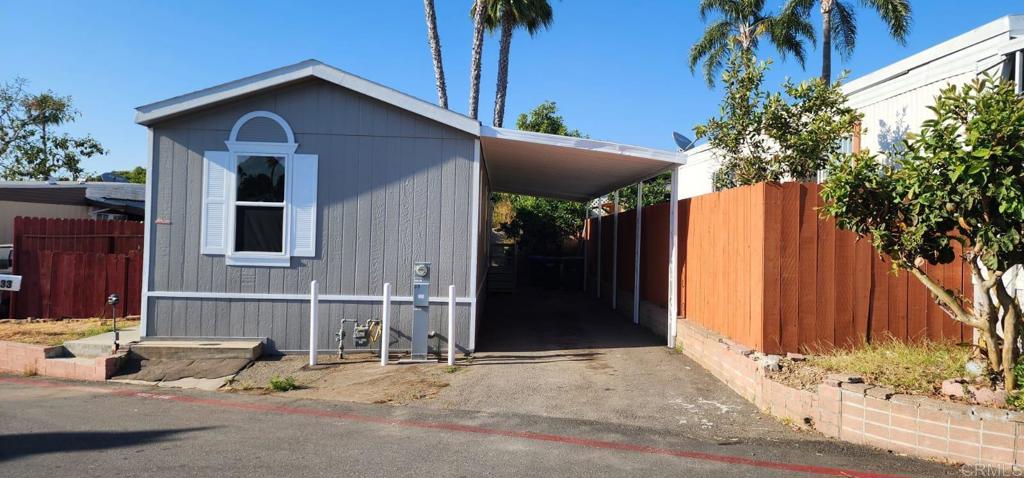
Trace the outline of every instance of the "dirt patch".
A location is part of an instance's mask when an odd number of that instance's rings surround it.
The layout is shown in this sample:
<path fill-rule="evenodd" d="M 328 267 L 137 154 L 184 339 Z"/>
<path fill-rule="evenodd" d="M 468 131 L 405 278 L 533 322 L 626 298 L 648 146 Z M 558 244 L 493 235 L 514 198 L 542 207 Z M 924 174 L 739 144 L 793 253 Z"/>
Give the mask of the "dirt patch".
<path fill-rule="evenodd" d="M 811 364 L 805 361 L 795 361 L 788 359 L 781 359 L 780 364 L 781 370 L 777 372 L 769 372 L 768 377 L 775 381 L 797 389 L 816 392 L 818 385 L 831 373 L 825 369 Z"/>
<path fill-rule="evenodd" d="M 372 403 L 404 404 L 417 400 L 433 398 L 441 390 L 449 385 L 452 377 L 458 374 L 449 372 L 446 367 L 431 363 L 423 364 L 391 365 L 382 369 L 377 358 L 368 356 L 352 356 L 340 361 L 336 356 L 321 356 L 317 367 L 309 368 L 306 356 L 271 357 L 257 361 L 237 375 L 230 385 L 231 390 L 253 393 L 271 393 L 268 388 L 272 377 L 293 377 L 298 388 L 284 393 L 293 397 Z"/>
<path fill-rule="evenodd" d="M 62 344 L 66 341 L 79 339 L 113 331 L 113 320 L 92 318 L 92 319 L 38 320 L 17 320 L 0 323 L 0 340 L 31 344 L 52 346 Z M 118 320 L 119 329 L 140 325 L 138 320 Z"/>

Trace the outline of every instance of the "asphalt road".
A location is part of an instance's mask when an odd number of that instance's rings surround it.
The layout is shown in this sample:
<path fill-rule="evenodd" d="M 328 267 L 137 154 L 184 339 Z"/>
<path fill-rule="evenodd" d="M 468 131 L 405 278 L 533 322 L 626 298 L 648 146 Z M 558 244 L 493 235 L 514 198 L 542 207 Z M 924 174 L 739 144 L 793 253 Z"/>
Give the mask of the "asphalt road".
<path fill-rule="evenodd" d="M 277 477 L 348 476 L 588 476 L 832 476 L 957 475 L 953 468 L 861 448 L 800 441 L 756 440 L 718 442 L 662 430 L 612 423 L 533 416 L 288 399 L 283 397 L 156 389 L 113 384 L 85 384 L 44 379 L 0 376 L 0 476 L 20 477 L 43 476 L 135 476 L 158 477 L 211 476 Z"/>

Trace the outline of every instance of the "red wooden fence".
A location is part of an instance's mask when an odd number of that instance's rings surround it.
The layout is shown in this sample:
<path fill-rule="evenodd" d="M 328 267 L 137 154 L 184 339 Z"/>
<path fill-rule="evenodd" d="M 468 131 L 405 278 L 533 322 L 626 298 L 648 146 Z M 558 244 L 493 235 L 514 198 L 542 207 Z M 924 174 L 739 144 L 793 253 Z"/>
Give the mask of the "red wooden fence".
<path fill-rule="evenodd" d="M 905 273 L 892 274 L 889 262 L 878 257 L 867 239 L 858 241 L 852 233 L 837 229 L 833 220 L 820 220 L 816 208 L 821 205 L 817 183 L 789 183 L 748 186 L 679 201 L 679 315 L 758 350 L 775 353 L 854 344 L 890 336 L 910 340 L 922 339 L 969 341 L 970 330 L 945 315 L 921 283 Z M 668 203 L 644 207 L 641 249 L 641 298 L 663 306 L 667 296 Z M 618 289 L 632 291 L 634 216 L 633 212 L 619 214 Z M 925 268 L 948 289 L 970 291 L 970 268 L 958 259 L 949 264 Z M 613 217 L 602 218 L 602 292 L 610 295 Z M 591 254 L 589 275 L 595 278 L 597 254 Z M 592 220 L 588 231 L 597 232 L 596 220 Z"/>
<path fill-rule="evenodd" d="M 110 307 L 106 305 L 106 297 L 114 292 L 122 298 L 115 311 L 118 316 L 139 315 L 141 306 L 143 225 L 139 222 L 16 217 L 14 225 L 14 273 L 22 275 L 22 290 L 12 295 L 11 318 L 37 317 L 46 318 L 69 317 L 110 317 Z"/>

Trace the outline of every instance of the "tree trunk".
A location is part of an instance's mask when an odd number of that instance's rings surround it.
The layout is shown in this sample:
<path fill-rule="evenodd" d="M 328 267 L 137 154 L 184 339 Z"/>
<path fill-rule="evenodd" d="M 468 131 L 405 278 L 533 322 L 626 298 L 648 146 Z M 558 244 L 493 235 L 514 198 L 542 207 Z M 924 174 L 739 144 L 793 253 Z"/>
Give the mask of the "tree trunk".
<path fill-rule="evenodd" d="M 427 34 L 429 46 L 431 50 L 438 96 L 438 104 L 443 108 L 448 109 L 448 102 L 445 78 L 442 59 L 441 46 L 437 28 L 434 0 L 424 0 L 424 11 L 427 28 Z"/>
<path fill-rule="evenodd" d="M 511 14 L 507 14 L 502 16 L 499 62 L 495 100 L 493 126 L 502 128 L 508 82 L 508 71 L 510 48 L 511 41 L 514 28 L 514 20 Z"/>
<path fill-rule="evenodd" d="M 821 0 L 822 26 L 822 71 L 821 78 L 827 83 L 831 83 L 831 61 L 832 51 L 831 44 L 832 40 L 831 23 L 832 0 Z"/>
<path fill-rule="evenodd" d="M 483 22 L 484 12 L 486 8 L 486 0 L 477 0 L 474 12 L 474 25 L 471 64 L 471 79 L 469 105 L 469 116 L 475 120 L 478 116 L 481 69 L 484 27 Z"/>

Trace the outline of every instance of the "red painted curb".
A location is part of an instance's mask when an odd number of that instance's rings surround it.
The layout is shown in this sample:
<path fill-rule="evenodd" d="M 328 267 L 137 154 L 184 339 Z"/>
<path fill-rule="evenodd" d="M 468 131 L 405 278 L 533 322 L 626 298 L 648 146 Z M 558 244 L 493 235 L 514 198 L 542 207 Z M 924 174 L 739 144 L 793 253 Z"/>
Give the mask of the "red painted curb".
<path fill-rule="evenodd" d="M 830 467 L 777 462 L 701 452 L 640 445 L 526 431 L 504 430 L 445 422 L 434 422 L 377 417 L 352 413 L 306 408 L 260 404 L 226 399 L 201 398 L 189 396 L 124 390 L 114 390 L 39 380 L 24 379 L 12 377 L 0 377 L 0 382 L 46 387 L 76 389 L 109 394 L 122 397 L 161 400 L 190 404 L 248 411 L 330 418 L 346 421 L 413 428 L 439 430 L 516 438 L 535 441 L 552 442 L 598 449 L 602 449 L 668 456 L 697 460 L 820 475 L 868 478 L 892 478 L 904 476 Z"/>

